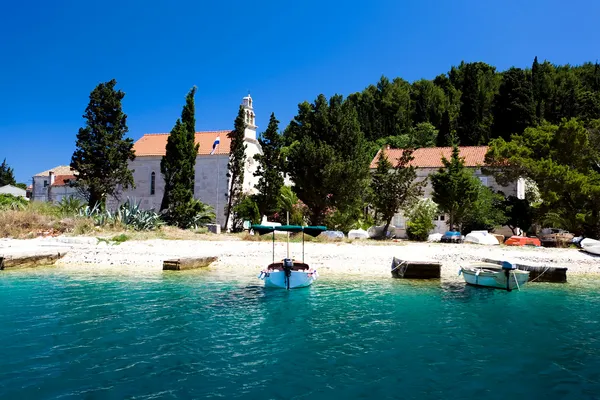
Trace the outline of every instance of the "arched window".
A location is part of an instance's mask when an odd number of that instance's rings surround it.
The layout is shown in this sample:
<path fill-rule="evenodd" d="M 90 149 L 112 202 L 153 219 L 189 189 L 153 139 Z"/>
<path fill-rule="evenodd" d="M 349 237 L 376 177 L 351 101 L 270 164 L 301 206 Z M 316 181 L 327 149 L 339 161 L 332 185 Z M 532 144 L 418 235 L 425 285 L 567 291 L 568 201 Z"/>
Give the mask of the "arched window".
<path fill-rule="evenodd" d="M 155 193 L 155 182 L 156 176 L 155 172 L 152 172 L 151 174 L 150 191 L 150 195 L 154 195 Z"/>

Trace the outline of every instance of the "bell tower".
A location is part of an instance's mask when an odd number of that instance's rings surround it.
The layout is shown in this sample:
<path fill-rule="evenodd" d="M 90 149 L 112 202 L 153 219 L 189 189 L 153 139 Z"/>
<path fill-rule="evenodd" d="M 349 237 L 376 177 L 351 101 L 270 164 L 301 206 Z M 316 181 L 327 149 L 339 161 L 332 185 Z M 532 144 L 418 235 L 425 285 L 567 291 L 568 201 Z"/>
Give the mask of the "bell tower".
<path fill-rule="evenodd" d="M 257 127 L 255 123 L 255 114 L 253 108 L 253 100 L 249 94 L 243 98 L 242 103 L 245 115 L 245 121 L 246 125 L 245 132 L 245 139 L 251 139 L 256 140 L 257 138 L 256 131 L 257 133 Z"/>

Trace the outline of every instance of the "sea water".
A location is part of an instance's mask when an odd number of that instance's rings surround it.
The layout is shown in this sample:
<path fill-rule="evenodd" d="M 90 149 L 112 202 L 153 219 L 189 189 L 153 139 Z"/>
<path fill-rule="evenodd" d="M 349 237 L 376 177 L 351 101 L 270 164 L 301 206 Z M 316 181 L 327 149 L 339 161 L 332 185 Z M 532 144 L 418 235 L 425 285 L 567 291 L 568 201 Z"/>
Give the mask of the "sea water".
<path fill-rule="evenodd" d="M 401 281 L 390 279 L 362 279 L 324 276 L 310 288 L 289 291 L 263 288 L 251 274 L 223 275 L 214 271 L 117 275 L 49 269 L 1 272 L 0 276 L 0 399 L 148 399 L 152 398 L 345 399 L 371 398 L 376 399 L 600 399 L 600 285 L 594 280 L 563 284 L 531 284 L 520 292 L 477 288 L 458 283 Z"/>

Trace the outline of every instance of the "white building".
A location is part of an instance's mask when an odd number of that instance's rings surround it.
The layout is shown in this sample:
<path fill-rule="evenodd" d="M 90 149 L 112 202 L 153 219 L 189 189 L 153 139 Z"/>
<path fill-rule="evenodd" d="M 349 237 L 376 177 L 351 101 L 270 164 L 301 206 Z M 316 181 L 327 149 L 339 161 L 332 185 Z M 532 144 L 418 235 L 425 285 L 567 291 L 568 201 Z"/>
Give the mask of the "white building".
<path fill-rule="evenodd" d="M 7 194 L 28 199 L 26 190 L 12 185 L 6 185 L 1 187 L 0 188 L 0 194 Z"/>
<path fill-rule="evenodd" d="M 505 196 L 516 196 L 521 199 L 525 198 L 525 181 L 521 179 L 507 186 L 499 185 L 493 176 L 483 174 L 481 167 L 485 165 L 485 156 L 488 150 L 488 146 L 460 146 L 459 151 L 460 157 L 464 159 L 464 166 L 473 171 L 474 175 L 486 186 L 495 191 L 502 191 Z M 408 165 L 416 167 L 416 181 L 427 181 L 423 191 L 423 198 L 431 198 L 433 189 L 428 176 L 435 173 L 443 166 L 442 158 L 451 159 L 452 147 L 436 147 L 434 148 L 421 148 L 414 151 L 412 160 Z M 371 162 L 370 168 L 372 172 L 377 168 L 377 164 L 382 151 L 392 164 L 397 164 L 403 153 L 402 149 L 388 149 L 379 151 Z M 391 228 L 395 228 L 396 235 L 400 237 L 406 237 L 406 225 L 407 219 L 400 210 L 392 219 Z M 445 233 L 448 229 L 446 216 L 442 214 L 437 216 L 435 222 L 436 226 L 431 233 Z M 504 233 L 508 230 L 500 228 L 498 232 Z"/>
<path fill-rule="evenodd" d="M 64 198 L 73 197 L 82 198 L 81 194 L 78 192 L 77 188 L 73 187 L 71 183 L 75 182 L 76 178 L 73 171 L 70 166 L 58 166 L 49 170 L 38 173 L 33 178 L 31 193 L 31 200 L 38 201 L 59 202 Z"/>
<path fill-rule="evenodd" d="M 231 130 L 196 132 L 195 141 L 199 146 L 195 169 L 195 176 L 194 197 L 213 207 L 215 211 L 218 225 L 224 226 L 229 182 L 227 166 L 229 159 L 231 140 L 226 136 Z M 146 134 L 135 143 L 133 148 L 136 156 L 135 160 L 130 163 L 129 167 L 133 172 L 135 188 L 123 192 L 120 197 L 121 203 L 129 198 L 139 202 L 144 209 L 152 209 L 159 211 L 164 192 L 164 180 L 160 170 L 161 157 L 165 155 L 168 133 Z M 243 98 L 242 105 L 245 111 L 246 125 L 245 133 L 246 155 L 246 164 L 243 188 L 244 192 L 252 194 L 256 192 L 255 188 L 258 178 L 253 175 L 257 167 L 254 155 L 263 153 L 257 138 L 257 129 L 252 97 L 249 95 Z M 220 142 L 213 153 L 213 145 L 218 137 Z"/>

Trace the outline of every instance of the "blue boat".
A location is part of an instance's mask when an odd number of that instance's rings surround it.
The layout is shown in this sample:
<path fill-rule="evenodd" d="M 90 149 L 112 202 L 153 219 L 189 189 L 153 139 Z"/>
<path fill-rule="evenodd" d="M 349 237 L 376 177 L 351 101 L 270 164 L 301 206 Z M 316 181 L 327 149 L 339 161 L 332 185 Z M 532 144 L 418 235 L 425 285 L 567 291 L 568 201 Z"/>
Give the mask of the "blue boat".
<path fill-rule="evenodd" d="M 462 243 L 463 241 L 463 237 L 460 232 L 454 231 L 448 231 L 446 232 L 445 232 L 441 239 L 442 244 L 443 243 Z"/>

